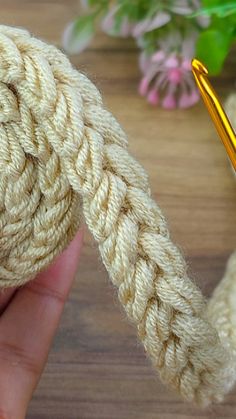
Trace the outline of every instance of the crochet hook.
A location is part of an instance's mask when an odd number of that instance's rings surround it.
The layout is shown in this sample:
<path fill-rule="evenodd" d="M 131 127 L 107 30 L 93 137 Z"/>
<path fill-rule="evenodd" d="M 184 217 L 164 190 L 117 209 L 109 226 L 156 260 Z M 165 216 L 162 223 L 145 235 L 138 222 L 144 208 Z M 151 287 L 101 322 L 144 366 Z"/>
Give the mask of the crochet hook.
<path fill-rule="evenodd" d="M 220 137 L 224 145 L 228 155 L 235 170 L 236 170 L 236 137 L 234 131 L 228 118 L 225 112 L 215 91 L 211 85 L 209 81 L 207 76 L 208 72 L 207 68 L 197 59 L 193 59 L 192 64 L 192 71 L 196 81 L 197 85 L 210 115 L 212 119 Z"/>

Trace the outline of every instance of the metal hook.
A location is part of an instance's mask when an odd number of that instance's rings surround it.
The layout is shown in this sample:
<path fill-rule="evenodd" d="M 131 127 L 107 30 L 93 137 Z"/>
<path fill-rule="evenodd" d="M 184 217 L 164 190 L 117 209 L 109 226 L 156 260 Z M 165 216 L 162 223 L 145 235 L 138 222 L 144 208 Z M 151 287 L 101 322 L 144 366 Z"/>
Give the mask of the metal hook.
<path fill-rule="evenodd" d="M 198 87 L 206 106 L 221 139 L 226 149 L 228 155 L 230 159 L 235 170 L 236 170 L 236 137 L 234 131 L 228 118 L 224 110 L 216 93 L 210 83 L 207 77 L 208 71 L 206 67 L 197 59 L 193 59 L 192 64 L 192 71 L 196 80 Z"/>

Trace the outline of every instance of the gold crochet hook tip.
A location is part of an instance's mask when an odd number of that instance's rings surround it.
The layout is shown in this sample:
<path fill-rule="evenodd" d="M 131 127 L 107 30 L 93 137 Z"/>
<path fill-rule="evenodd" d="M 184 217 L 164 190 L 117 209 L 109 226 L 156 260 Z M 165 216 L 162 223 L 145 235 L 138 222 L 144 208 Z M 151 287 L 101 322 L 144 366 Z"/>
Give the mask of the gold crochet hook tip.
<path fill-rule="evenodd" d="M 203 64 L 203 63 L 198 60 L 196 58 L 192 60 L 192 71 L 197 73 L 208 74 L 208 70 L 207 69 Z"/>
<path fill-rule="evenodd" d="M 207 68 L 198 60 L 194 58 L 192 62 L 192 71 L 196 81 L 197 85 L 210 115 L 212 119 L 220 137 L 224 145 L 228 155 L 235 170 L 236 170 L 236 137 L 234 131 L 228 118 L 224 110 L 216 93 L 210 83 L 207 76 L 208 72 Z"/>

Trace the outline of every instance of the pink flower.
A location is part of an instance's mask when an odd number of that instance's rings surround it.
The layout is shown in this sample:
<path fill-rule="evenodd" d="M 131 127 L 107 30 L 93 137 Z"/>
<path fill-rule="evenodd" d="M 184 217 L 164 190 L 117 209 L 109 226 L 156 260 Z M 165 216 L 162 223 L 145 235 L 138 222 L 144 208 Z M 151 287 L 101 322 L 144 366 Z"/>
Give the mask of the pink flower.
<path fill-rule="evenodd" d="M 162 48 L 152 55 L 148 56 L 143 52 L 140 56 L 140 66 L 143 76 L 139 86 L 139 92 L 141 96 L 146 96 L 149 103 L 153 105 L 161 104 L 163 108 L 172 109 L 177 107 L 184 108 L 190 107 L 198 101 L 199 97 L 198 91 L 192 76 L 191 69 L 191 61 L 194 51 L 195 35 L 193 34 L 182 41 L 182 47 L 180 52 L 168 52 L 173 50 L 172 45 L 174 37 L 177 42 L 180 35 L 176 33 L 174 36 L 168 37 L 165 41 L 161 39 Z"/>

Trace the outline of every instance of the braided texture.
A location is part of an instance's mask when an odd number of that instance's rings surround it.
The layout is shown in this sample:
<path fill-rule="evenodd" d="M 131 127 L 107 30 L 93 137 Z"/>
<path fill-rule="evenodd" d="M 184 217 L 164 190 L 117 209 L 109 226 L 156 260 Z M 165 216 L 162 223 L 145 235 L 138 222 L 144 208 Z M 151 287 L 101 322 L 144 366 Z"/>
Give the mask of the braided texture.
<path fill-rule="evenodd" d="M 164 381 L 180 392 L 185 399 L 203 404 L 220 399 L 233 382 L 234 372 L 233 365 L 235 337 L 226 326 L 223 337 L 217 332 L 219 311 L 215 309 L 214 302 L 224 298 L 227 291 L 236 280 L 236 264 L 232 260 L 224 283 L 227 285 L 213 299 L 208 307 L 199 289 L 188 278 L 184 259 L 175 245 L 171 242 L 165 220 L 160 210 L 151 197 L 146 172 L 128 153 L 126 136 L 117 122 L 109 112 L 104 109 L 100 94 L 93 84 L 83 75 L 74 69 L 64 55 L 54 47 L 33 38 L 28 32 L 18 29 L 0 26 L 0 209 L 0 287 L 21 286 L 48 265 L 53 259 L 70 241 L 78 228 L 82 209 L 88 226 L 99 245 L 100 252 L 113 284 L 117 287 L 119 298 L 129 318 L 137 327 L 139 336 L 147 353 Z M 231 321 L 225 305 L 225 321 Z"/>

